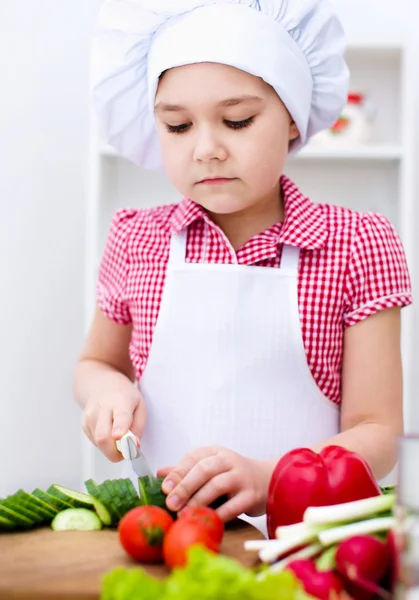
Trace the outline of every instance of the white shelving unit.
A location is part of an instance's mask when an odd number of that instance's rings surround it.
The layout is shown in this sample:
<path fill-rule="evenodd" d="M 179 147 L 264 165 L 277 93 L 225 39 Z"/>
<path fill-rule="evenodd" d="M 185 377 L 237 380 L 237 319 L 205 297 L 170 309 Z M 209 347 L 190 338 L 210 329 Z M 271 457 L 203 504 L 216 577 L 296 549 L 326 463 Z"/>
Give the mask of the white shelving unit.
<path fill-rule="evenodd" d="M 412 65 L 409 51 L 402 42 L 386 43 L 375 40 L 364 40 L 349 44 L 347 58 L 351 73 L 351 88 L 365 91 L 378 108 L 374 122 L 373 138 L 370 144 L 351 148 L 327 149 L 309 145 L 299 154 L 288 161 L 286 172 L 313 201 L 343 205 L 356 210 L 381 212 L 391 220 L 401 236 L 407 255 L 412 276 L 414 272 L 413 258 L 414 226 L 414 119 Z M 177 201 L 181 198 L 164 176 L 144 171 L 118 156 L 114 150 L 100 142 L 92 115 L 89 184 L 86 202 L 87 221 L 86 272 L 86 329 L 89 325 L 95 308 L 95 287 L 98 265 L 105 242 L 111 218 L 116 209 L 124 206 L 145 207 Z M 413 340 L 413 319 L 412 308 L 403 310 L 403 353 L 405 380 L 405 401 L 406 425 L 409 430 L 413 370 L 412 358 Z M 116 475 L 118 467 L 109 463 L 84 439 L 85 454 L 83 478 L 94 477 L 100 479 Z"/>

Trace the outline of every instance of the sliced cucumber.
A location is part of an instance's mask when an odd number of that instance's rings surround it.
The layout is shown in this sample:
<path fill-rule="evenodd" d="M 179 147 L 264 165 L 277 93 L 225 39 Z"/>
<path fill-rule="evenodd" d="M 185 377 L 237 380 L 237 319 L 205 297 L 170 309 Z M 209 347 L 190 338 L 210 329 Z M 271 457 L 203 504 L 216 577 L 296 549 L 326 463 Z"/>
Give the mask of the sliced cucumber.
<path fill-rule="evenodd" d="M 44 515 L 26 506 L 14 495 L 7 497 L 1 501 L 1 505 L 5 508 L 11 509 L 16 513 L 25 517 L 31 520 L 33 525 L 43 524 L 46 520 Z"/>
<path fill-rule="evenodd" d="M 153 479 L 147 476 L 138 478 L 138 483 L 140 500 L 142 505 L 152 505 L 159 506 L 166 509 L 166 496 L 162 490 L 162 483 L 164 478 L 159 478 Z"/>
<path fill-rule="evenodd" d="M 49 492 L 46 492 L 39 489 L 35 489 L 33 493 L 34 496 L 46 502 L 59 511 L 61 511 L 72 507 L 68 503 L 63 501 Z"/>
<path fill-rule="evenodd" d="M 118 515 L 115 511 L 112 506 L 111 499 L 108 495 L 103 489 L 102 486 L 97 484 L 92 478 L 84 482 L 87 490 L 92 497 L 100 502 L 107 512 L 109 516 L 109 521 L 108 525 L 113 526 L 117 524 L 119 520 Z"/>
<path fill-rule="evenodd" d="M 83 508 L 69 508 L 57 514 L 52 521 L 51 526 L 54 531 L 90 531 L 102 529 L 102 523 L 97 514 L 89 509 Z"/>
<path fill-rule="evenodd" d="M 13 530 L 15 528 L 15 524 L 9 519 L 5 517 L 1 516 L 0 519 L 0 532 L 5 532 Z"/>
<path fill-rule="evenodd" d="M 121 487 L 123 487 L 124 492 L 124 499 L 126 500 L 127 508 L 127 512 L 133 508 L 140 505 L 140 499 L 138 494 L 131 480 L 127 478 L 128 479 L 121 480 Z"/>
<path fill-rule="evenodd" d="M 10 521 L 14 524 L 15 527 L 19 527 L 28 528 L 33 526 L 34 524 L 33 520 L 29 517 L 17 512 L 10 508 L 5 506 L 1 500 L 0 502 L 0 517 L 1 517 Z"/>
<path fill-rule="evenodd" d="M 91 495 L 76 491 L 54 484 L 49 489 L 51 494 L 75 508 L 86 508 L 90 510 L 94 508 L 105 525 L 111 525 L 111 516 L 103 503 Z"/>
<path fill-rule="evenodd" d="M 43 514 L 47 518 L 52 519 L 58 511 L 58 509 L 51 506 L 46 503 L 45 502 L 22 489 L 17 491 L 14 495 L 23 505 L 27 505 L 29 509 L 30 508 L 37 509 L 38 512 Z"/>

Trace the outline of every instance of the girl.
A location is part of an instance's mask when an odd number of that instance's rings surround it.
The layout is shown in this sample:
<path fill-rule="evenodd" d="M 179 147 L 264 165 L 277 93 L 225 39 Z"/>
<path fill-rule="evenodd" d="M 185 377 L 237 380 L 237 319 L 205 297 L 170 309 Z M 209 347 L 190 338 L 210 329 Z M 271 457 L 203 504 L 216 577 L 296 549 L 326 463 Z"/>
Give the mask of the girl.
<path fill-rule="evenodd" d="M 301 148 L 313 134 L 334 124 L 347 98 L 348 78 L 341 25 L 324 0 L 108 0 L 102 9 L 94 52 L 94 99 L 105 138 L 125 156 L 146 169 L 164 169 L 174 186 L 185 196 L 179 204 L 143 210 L 119 210 L 113 218 L 98 278 L 98 307 L 75 374 L 75 395 L 84 412 L 83 427 L 87 436 L 113 462 L 121 459 L 114 442 L 132 428 L 157 475 L 163 476 L 168 507 L 176 511 L 187 505 L 208 504 L 224 493 L 229 499 L 217 510 L 225 521 L 240 515 L 265 531 L 264 516 L 269 479 L 279 456 L 295 447 L 340 444 L 365 456 L 378 479 L 386 475 L 396 463 L 395 440 L 402 431 L 402 383 L 400 345 L 400 308 L 411 303 L 411 290 L 403 249 L 393 226 L 382 216 L 326 205 L 314 205 L 282 172 L 288 154 Z"/>

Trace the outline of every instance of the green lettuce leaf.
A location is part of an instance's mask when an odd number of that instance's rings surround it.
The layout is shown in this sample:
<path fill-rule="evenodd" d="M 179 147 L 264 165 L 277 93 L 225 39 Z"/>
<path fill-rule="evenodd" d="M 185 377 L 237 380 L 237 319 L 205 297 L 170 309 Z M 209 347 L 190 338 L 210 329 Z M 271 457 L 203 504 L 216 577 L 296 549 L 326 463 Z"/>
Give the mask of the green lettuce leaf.
<path fill-rule="evenodd" d="M 174 569 L 164 582 L 155 580 L 141 569 L 115 569 L 104 577 L 101 600 L 266 600 L 310 600 L 309 596 L 305 594 L 293 574 L 289 572 L 273 573 L 268 570 L 263 570 L 263 577 L 258 577 L 257 571 L 245 568 L 233 559 L 220 555 L 215 555 L 200 547 L 190 549 L 188 565 L 180 569 Z"/>

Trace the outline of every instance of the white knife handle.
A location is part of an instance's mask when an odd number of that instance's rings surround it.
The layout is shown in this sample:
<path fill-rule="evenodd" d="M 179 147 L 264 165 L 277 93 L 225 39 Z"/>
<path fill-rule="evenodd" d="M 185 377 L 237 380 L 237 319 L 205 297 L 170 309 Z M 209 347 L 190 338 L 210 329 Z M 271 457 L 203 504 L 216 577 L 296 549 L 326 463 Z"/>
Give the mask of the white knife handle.
<path fill-rule="evenodd" d="M 137 437 L 129 430 L 121 439 L 116 441 L 116 446 L 119 452 L 123 455 L 124 459 L 128 460 L 131 458 L 129 450 L 129 446 L 128 442 L 129 438 L 135 445 L 138 449 L 140 446 L 139 441 Z"/>

